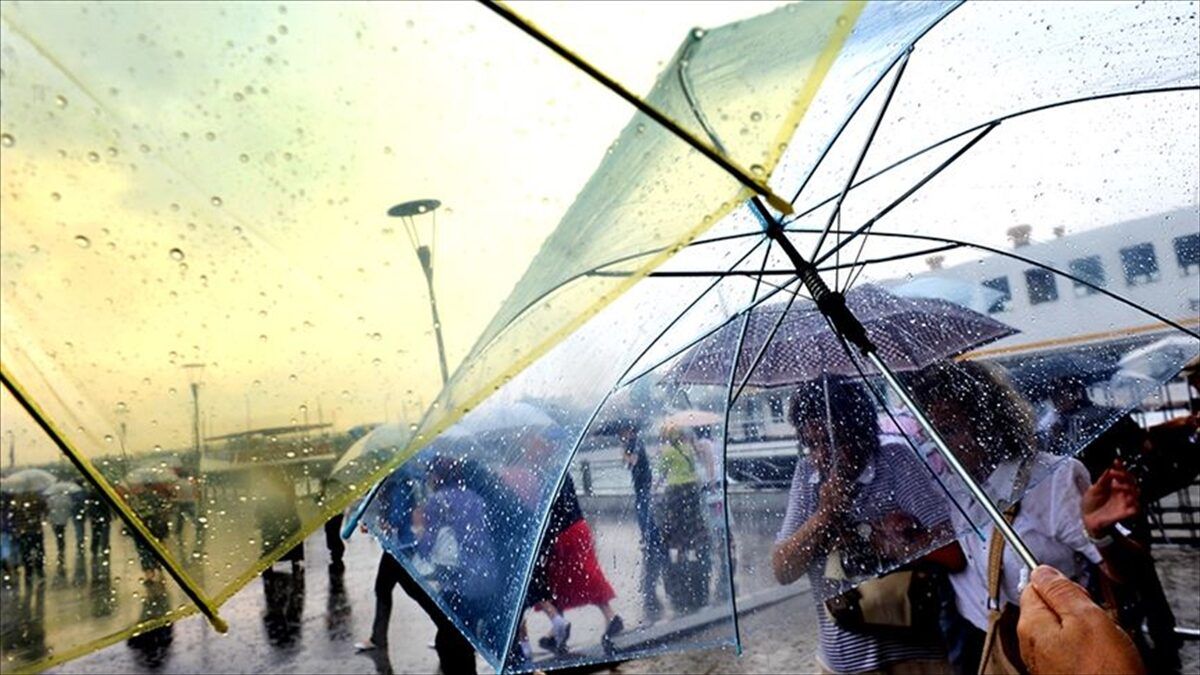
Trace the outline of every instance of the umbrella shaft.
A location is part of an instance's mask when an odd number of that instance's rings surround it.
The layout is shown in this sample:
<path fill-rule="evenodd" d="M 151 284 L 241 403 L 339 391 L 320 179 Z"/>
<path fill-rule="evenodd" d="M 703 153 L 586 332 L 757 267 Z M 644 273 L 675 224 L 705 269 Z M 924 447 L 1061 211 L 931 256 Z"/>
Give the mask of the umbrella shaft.
<path fill-rule="evenodd" d="M 996 528 L 1017 553 L 1025 565 L 1031 570 L 1038 564 L 1032 553 L 992 500 L 972 477 L 943 439 L 885 362 L 873 350 L 867 353 L 867 357 L 879 371 L 889 386 L 914 416 L 935 445 L 941 455 L 966 486 L 974 498 L 984 509 Z"/>

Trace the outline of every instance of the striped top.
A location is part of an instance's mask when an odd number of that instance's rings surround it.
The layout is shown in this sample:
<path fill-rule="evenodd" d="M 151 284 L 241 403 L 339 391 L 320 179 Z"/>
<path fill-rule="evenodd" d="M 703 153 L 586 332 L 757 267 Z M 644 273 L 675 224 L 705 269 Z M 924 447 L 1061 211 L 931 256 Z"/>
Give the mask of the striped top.
<path fill-rule="evenodd" d="M 825 668 L 840 673 L 878 670 L 891 663 L 912 660 L 936 660 L 945 658 L 944 648 L 936 641 L 923 642 L 859 634 L 839 628 L 827 614 L 823 600 L 850 588 L 852 584 L 848 580 L 831 578 L 843 572 L 862 581 L 903 561 L 891 561 L 879 555 L 867 544 L 871 527 L 891 514 L 905 513 L 926 528 L 946 527 L 949 519 L 946 502 L 939 489 L 928 477 L 928 472 L 906 446 L 891 443 L 883 446 L 858 478 L 859 490 L 852 502 L 849 525 L 842 540 L 857 538 L 862 545 L 853 555 L 839 555 L 836 560 L 822 552 L 812 562 L 809 572 L 819 627 L 819 659 Z M 798 529 L 816 510 L 821 478 L 808 458 L 801 458 L 794 473 L 785 518 L 776 540 L 781 541 Z"/>

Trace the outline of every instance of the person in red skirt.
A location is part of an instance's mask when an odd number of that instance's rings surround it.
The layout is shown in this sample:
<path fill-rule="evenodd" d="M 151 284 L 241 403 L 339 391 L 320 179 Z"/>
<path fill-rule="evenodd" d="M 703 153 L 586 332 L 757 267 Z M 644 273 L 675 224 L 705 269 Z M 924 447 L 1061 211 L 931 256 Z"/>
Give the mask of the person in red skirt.
<path fill-rule="evenodd" d="M 611 639 L 624 630 L 623 620 L 612 608 L 611 602 L 616 596 L 599 563 L 591 530 L 580 506 L 573 481 L 568 473 L 550 509 L 548 526 L 538 551 L 526 605 L 544 611 L 551 619 L 551 632 L 537 641 L 540 647 L 560 655 L 566 653 L 571 624 L 562 616 L 562 611 L 593 604 L 603 613 L 605 624 L 603 643 L 606 648 L 611 648 Z M 525 466 L 536 466 L 570 440 L 564 431 L 555 426 L 537 433 L 530 434 L 524 439 L 526 448 L 522 461 Z M 515 480 L 514 472 L 507 472 L 505 478 L 510 482 Z M 522 625 L 521 638 L 526 635 Z"/>

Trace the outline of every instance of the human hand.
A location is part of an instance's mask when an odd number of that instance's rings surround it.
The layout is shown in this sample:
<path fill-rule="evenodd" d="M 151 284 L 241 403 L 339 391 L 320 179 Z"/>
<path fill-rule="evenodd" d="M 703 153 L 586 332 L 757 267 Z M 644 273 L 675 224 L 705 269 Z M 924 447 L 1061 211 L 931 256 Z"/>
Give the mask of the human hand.
<path fill-rule="evenodd" d="M 1100 607 L 1094 604 L 1084 589 L 1071 581 L 1054 568 L 1043 565 L 1035 569 L 1020 599 L 1020 614 L 1017 631 L 1022 659 L 1033 675 L 1048 673 L 1092 673 L 1099 675 L 1118 673 L 1142 674 L 1146 671 L 1131 640 Z"/>
<path fill-rule="evenodd" d="M 1084 526 L 1090 537 L 1097 538 L 1103 535 L 1104 530 L 1121 521 L 1136 515 L 1139 511 L 1139 490 L 1135 479 L 1126 469 L 1123 462 L 1118 458 L 1083 495 L 1081 507 Z"/>
<path fill-rule="evenodd" d="M 926 530 L 916 518 L 904 511 L 894 511 L 887 514 L 876 523 L 871 532 L 871 543 L 879 553 L 894 560 L 902 560 L 918 550 L 923 543 Z"/>
<path fill-rule="evenodd" d="M 853 481 L 848 481 L 838 478 L 829 478 L 819 488 L 817 514 L 824 522 L 830 522 L 837 516 L 846 512 L 850 505 L 853 497 L 854 489 Z"/>

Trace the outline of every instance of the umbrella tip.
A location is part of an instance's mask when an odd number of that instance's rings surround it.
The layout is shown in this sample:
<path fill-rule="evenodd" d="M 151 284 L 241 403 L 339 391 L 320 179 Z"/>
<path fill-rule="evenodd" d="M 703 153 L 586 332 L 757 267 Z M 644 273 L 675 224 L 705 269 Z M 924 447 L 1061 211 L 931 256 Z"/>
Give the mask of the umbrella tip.
<path fill-rule="evenodd" d="M 226 621 L 219 616 L 215 615 L 208 617 L 211 624 L 215 630 L 222 634 L 228 634 L 228 625 Z"/>

